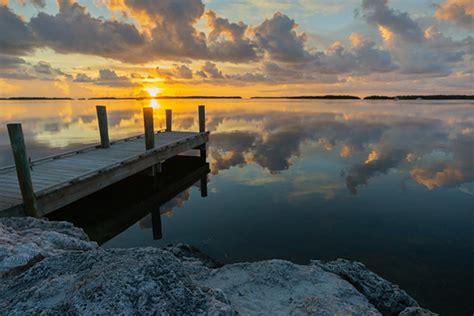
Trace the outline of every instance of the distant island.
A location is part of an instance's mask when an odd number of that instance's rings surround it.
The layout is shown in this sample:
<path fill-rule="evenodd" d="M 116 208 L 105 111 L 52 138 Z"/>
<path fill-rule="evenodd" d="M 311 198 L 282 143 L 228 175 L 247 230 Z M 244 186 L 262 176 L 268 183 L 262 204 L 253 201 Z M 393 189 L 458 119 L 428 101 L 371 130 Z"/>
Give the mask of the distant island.
<path fill-rule="evenodd" d="M 0 100 L 74 100 L 73 98 L 63 97 L 10 97 L 6 98 L 0 98 Z"/>
<path fill-rule="evenodd" d="M 141 100 L 162 99 L 242 99 L 242 97 L 240 96 L 157 96 L 155 97 L 98 97 L 88 98 L 88 100 Z"/>
<path fill-rule="evenodd" d="M 366 100 L 474 100 L 474 95 L 413 95 L 391 96 L 384 96 L 374 95 L 372 96 L 368 96 L 363 99 Z"/>
<path fill-rule="evenodd" d="M 198 96 L 168 96 L 146 97 L 94 97 L 88 98 L 80 97 L 82 98 L 59 97 L 12 97 L 0 98 L 0 100 L 141 100 L 164 99 L 242 99 L 241 96 Z M 404 95 L 396 96 L 374 95 L 363 97 L 363 100 L 474 100 L 474 95 Z M 361 100 L 360 97 L 349 95 L 325 95 L 321 96 L 254 96 L 249 99 L 318 99 L 341 100 Z"/>
<path fill-rule="evenodd" d="M 75 98 L 61 97 L 14 97 L 0 98 L 0 100 L 140 100 L 163 99 L 242 99 L 242 96 L 159 96 L 155 97 L 99 97 L 83 98 L 79 98 L 73 99 Z"/>
<path fill-rule="evenodd" d="M 326 95 L 322 96 L 272 96 L 261 96 L 251 97 L 251 99 L 334 99 L 338 100 L 345 99 L 360 100 L 360 98 L 356 96 L 346 95 Z"/>

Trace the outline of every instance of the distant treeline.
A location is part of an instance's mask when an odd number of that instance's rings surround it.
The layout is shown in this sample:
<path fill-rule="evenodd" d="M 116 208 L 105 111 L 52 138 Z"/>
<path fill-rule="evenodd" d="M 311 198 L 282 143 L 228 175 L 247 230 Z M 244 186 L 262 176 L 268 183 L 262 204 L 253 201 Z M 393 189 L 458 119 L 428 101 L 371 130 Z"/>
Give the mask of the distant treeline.
<path fill-rule="evenodd" d="M 0 98 L 0 100 L 73 100 L 73 98 L 59 97 L 52 98 L 48 97 L 11 97 L 7 98 Z"/>
<path fill-rule="evenodd" d="M 242 97 L 238 96 L 158 96 L 156 97 L 102 97 L 88 98 L 88 100 L 140 100 L 161 99 L 242 99 Z"/>
<path fill-rule="evenodd" d="M 369 96 L 364 98 L 364 100 L 472 100 L 474 99 L 474 95 L 414 95 L 392 96 L 383 96 L 376 95 L 372 96 Z"/>
<path fill-rule="evenodd" d="M 267 96 L 259 97 L 252 97 L 252 99 L 354 99 L 359 100 L 360 98 L 356 96 L 346 95 L 326 95 L 322 96 L 289 96 L 265 97 Z"/>
<path fill-rule="evenodd" d="M 363 98 L 365 100 L 474 100 L 474 95 L 411 95 L 393 96 L 374 95 Z M 157 97 L 104 97 L 82 98 L 78 98 L 77 100 L 139 100 L 162 99 L 242 99 L 242 96 L 159 96 Z M 360 100 L 360 97 L 348 95 L 324 95 L 322 96 L 259 96 L 251 97 L 251 99 L 314 99 L 353 100 Z M 10 97 L 6 98 L 0 98 L 0 100 L 76 100 L 74 98 L 58 97 Z"/>

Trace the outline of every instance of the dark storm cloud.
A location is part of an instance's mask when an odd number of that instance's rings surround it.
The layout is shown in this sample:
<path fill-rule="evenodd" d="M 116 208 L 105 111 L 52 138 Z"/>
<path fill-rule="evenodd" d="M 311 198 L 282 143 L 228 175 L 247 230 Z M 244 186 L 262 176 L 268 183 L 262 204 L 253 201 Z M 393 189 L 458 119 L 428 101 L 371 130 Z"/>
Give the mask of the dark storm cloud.
<path fill-rule="evenodd" d="M 109 21 L 93 17 L 87 12 L 86 8 L 70 0 L 58 0 L 59 13 L 53 16 L 40 11 L 36 17 L 31 18 L 29 25 L 36 35 L 39 41 L 44 44 L 61 53 L 78 53 L 94 55 L 113 58 L 125 61 L 132 61 L 137 59 L 137 50 L 143 47 L 146 42 L 142 34 L 141 35 L 134 25 L 113 21 Z"/>

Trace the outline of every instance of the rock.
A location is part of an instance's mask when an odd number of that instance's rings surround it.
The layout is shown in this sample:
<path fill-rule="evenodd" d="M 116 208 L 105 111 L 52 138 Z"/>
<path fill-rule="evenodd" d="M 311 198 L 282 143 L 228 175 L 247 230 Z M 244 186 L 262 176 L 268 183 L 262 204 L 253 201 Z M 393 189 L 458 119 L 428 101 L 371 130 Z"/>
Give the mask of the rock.
<path fill-rule="evenodd" d="M 19 315 L 44 314 L 79 315 L 102 314 L 113 315 L 117 314 L 128 315 L 132 314 L 147 315 L 153 314 L 184 315 L 197 314 L 201 312 L 223 315 L 233 315 L 234 311 L 222 292 L 200 285 L 193 281 L 180 261 L 169 251 L 153 248 L 138 248 L 134 249 L 114 249 L 64 253 L 44 259 L 22 274 L 4 279 L 0 287 L 1 298 L 0 303 L 0 310 Z"/>
<path fill-rule="evenodd" d="M 59 314 L 87 315 L 92 314 L 228 315 L 244 314 L 301 315 L 397 315 L 433 315 L 428 311 L 421 309 L 415 301 L 399 288 L 366 269 L 362 264 L 340 259 L 326 263 L 314 261 L 309 265 L 298 265 L 287 261 L 279 260 L 223 265 L 193 247 L 183 244 L 161 248 L 102 249 L 88 239 L 83 231 L 65 222 L 52 222 L 30 218 L 0 219 L 0 308 L 2 315 Z"/>
<path fill-rule="evenodd" d="M 438 316 L 438 314 L 436 314 L 426 309 L 424 309 L 420 307 L 408 307 L 399 314 L 399 316 Z"/>
<path fill-rule="evenodd" d="M 163 248 L 171 252 L 178 258 L 183 261 L 199 262 L 206 267 L 211 268 L 218 268 L 223 266 L 224 264 L 212 258 L 198 249 L 192 246 L 184 244 L 179 244 L 175 245 L 170 245 Z"/>
<path fill-rule="evenodd" d="M 367 269 L 361 262 L 355 262 L 343 259 L 339 259 L 329 262 L 325 262 L 314 260 L 310 264 L 318 266 L 326 271 L 334 273 L 351 284 L 361 293 L 384 315 L 398 315 L 408 307 L 419 307 L 417 302 L 403 290 Z"/>
<path fill-rule="evenodd" d="M 327 272 L 316 266 L 304 266 L 281 260 L 271 260 L 253 263 L 243 263 L 226 265 L 219 269 L 210 270 L 207 274 L 196 276 L 197 282 L 208 287 L 221 289 L 236 310 L 245 315 L 263 314 L 270 315 L 380 315 L 379 311 L 360 293 L 350 284 L 333 274 Z"/>
<path fill-rule="evenodd" d="M 51 222 L 46 220 L 27 217 L 22 218 L 0 218 L 0 275 L 42 259 L 42 258 L 51 256 L 70 251 L 86 251 L 96 249 L 98 244 L 91 242 L 83 230 L 75 227 L 71 223 L 65 222 Z"/>

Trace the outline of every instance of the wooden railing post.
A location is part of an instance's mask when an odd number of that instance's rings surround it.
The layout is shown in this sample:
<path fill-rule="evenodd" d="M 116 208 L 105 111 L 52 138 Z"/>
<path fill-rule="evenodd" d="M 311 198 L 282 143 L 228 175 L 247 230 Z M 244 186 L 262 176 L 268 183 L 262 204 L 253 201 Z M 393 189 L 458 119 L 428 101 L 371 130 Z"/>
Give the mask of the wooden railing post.
<path fill-rule="evenodd" d="M 198 108 L 199 127 L 199 131 L 200 133 L 204 133 L 206 131 L 205 120 L 205 106 L 203 105 L 199 105 Z M 200 156 L 202 160 L 206 160 L 207 156 L 206 144 L 203 144 L 200 148 Z"/>
<path fill-rule="evenodd" d="M 144 107 L 143 110 L 144 120 L 145 140 L 145 144 L 146 150 L 153 149 L 155 146 L 154 122 L 153 113 L 153 108 L 151 107 Z"/>
<path fill-rule="evenodd" d="M 170 109 L 166 109 L 166 130 L 167 132 L 171 132 L 172 130 L 172 110 Z"/>
<path fill-rule="evenodd" d="M 36 197 L 34 192 L 30 170 L 30 166 L 23 135 L 21 123 L 13 123 L 11 124 L 7 124 L 7 127 L 14 158 L 18 180 L 24 205 L 25 214 L 29 216 L 38 217 L 39 214 L 36 201 Z"/>
<path fill-rule="evenodd" d="M 100 135 L 101 145 L 102 148 L 108 148 L 110 147 L 110 143 L 108 129 L 108 124 L 106 108 L 107 107 L 98 105 L 96 107 L 98 122 Z"/>
<path fill-rule="evenodd" d="M 205 126 L 205 106 L 203 105 L 199 105 L 198 109 L 199 121 L 199 131 L 200 133 L 205 132 L 206 127 Z"/>

